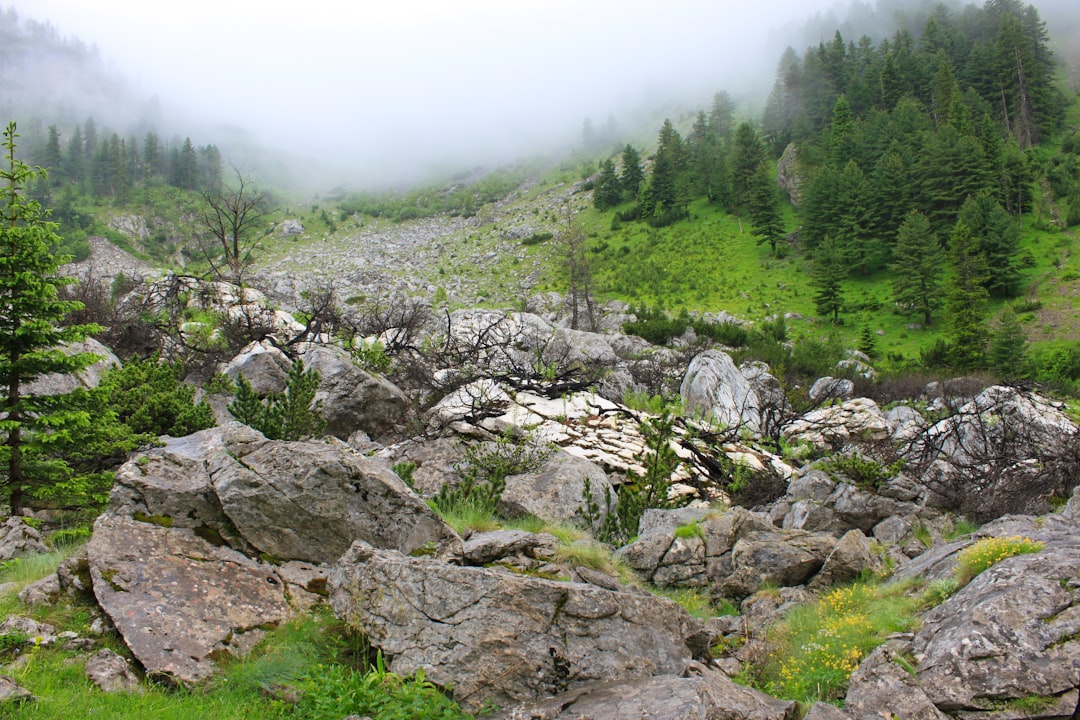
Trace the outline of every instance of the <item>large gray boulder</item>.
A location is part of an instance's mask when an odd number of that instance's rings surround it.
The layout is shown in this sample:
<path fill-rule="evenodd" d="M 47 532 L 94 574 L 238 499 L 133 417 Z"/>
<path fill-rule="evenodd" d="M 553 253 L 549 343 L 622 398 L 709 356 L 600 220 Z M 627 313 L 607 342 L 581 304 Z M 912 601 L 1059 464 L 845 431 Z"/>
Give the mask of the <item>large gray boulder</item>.
<path fill-rule="evenodd" d="M 28 395 L 58 395 L 70 393 L 78 389 L 91 389 L 97 387 L 107 370 L 121 367 L 121 362 L 111 350 L 93 338 L 87 338 L 81 341 L 64 344 L 58 347 L 64 354 L 70 356 L 82 353 L 90 353 L 98 358 L 93 364 L 75 374 L 50 374 L 37 378 L 23 387 L 23 392 Z"/>
<path fill-rule="evenodd" d="M 559 450 L 548 457 L 536 471 L 506 477 L 499 508 L 501 513 L 508 517 L 531 515 L 554 521 L 573 521 L 584 508 L 586 500 L 585 485 L 588 479 L 592 501 L 600 508 L 605 508 L 605 495 L 614 504 L 616 494 L 605 472 L 594 463 L 584 458 L 572 455 L 563 450 Z"/>
<path fill-rule="evenodd" d="M 784 438 L 790 441 L 807 442 L 820 450 L 836 450 L 851 443 L 864 442 L 874 442 L 886 439 L 890 434 L 884 415 L 874 401 L 867 398 L 855 398 L 836 405 L 817 409 L 784 426 L 782 433 Z"/>
<path fill-rule="evenodd" d="M 360 539 L 379 547 L 398 549 L 406 553 L 424 551 L 451 557 L 460 557 L 461 541 L 451 528 L 391 471 L 341 445 L 306 442 L 277 442 L 264 445 L 214 474 L 212 486 L 225 514 L 247 542 L 262 552 L 276 557 L 330 564 L 343 554 L 354 539 Z"/>
<path fill-rule="evenodd" d="M 292 363 L 282 351 L 267 341 L 262 341 L 248 345 L 226 365 L 224 373 L 230 380 L 235 381 L 237 377 L 242 375 L 251 385 L 254 392 L 260 395 L 282 392 L 286 387 L 289 373 Z"/>
<path fill-rule="evenodd" d="M 643 718 L 661 718 L 665 720 L 793 720 L 797 715 L 797 703 L 773 698 L 759 691 L 737 684 L 718 671 L 695 664 L 687 675 L 682 677 L 667 675 L 625 681 L 591 684 L 529 706 L 515 708 L 496 717 L 505 720 L 579 720 L 583 718 L 603 718 L 607 720 L 639 720 Z"/>
<path fill-rule="evenodd" d="M 753 431 L 758 431 L 761 414 L 761 401 L 749 381 L 735 365 L 730 356 L 718 350 L 706 350 L 692 360 L 687 370 L 680 388 L 680 395 L 687 415 L 701 415 L 704 419 L 717 422 L 729 427 L 745 427 Z"/>
<path fill-rule="evenodd" d="M 257 432 L 236 422 L 181 438 L 169 439 L 164 447 L 154 449 L 120 467 L 110 504 L 110 514 L 167 520 L 169 526 L 190 528 L 219 537 L 223 542 L 252 556 L 264 554 L 285 560 L 332 563 L 358 538 L 378 547 L 398 549 L 406 553 L 423 550 L 451 557 L 460 557 L 461 539 L 388 468 L 353 451 L 342 443 L 270 441 Z"/>
<path fill-rule="evenodd" d="M 694 656 L 708 653 L 708 638 L 700 623 L 673 602 L 646 594 L 612 591 L 591 585 L 553 581 L 486 568 L 454 566 L 431 558 L 410 558 L 393 551 L 379 551 L 359 541 L 336 565 L 330 576 L 331 600 L 335 613 L 385 655 L 394 671 L 407 675 L 422 668 L 430 681 L 452 689 L 453 697 L 472 712 L 490 702 L 500 705 L 534 701 L 593 682 L 683 674 Z"/>
<path fill-rule="evenodd" d="M 1049 698 L 1061 696 L 1076 688 L 1080 656 L 1080 640 L 1076 633 L 1080 610 L 1076 595 L 1077 579 L 1080 575 L 1080 548 L 1074 544 L 1047 548 L 1040 552 L 1007 558 L 977 576 L 969 584 L 925 616 L 913 643 L 919 684 L 938 709 L 951 713 L 962 711 L 991 711 L 1003 702 L 1034 696 Z"/>
<path fill-rule="evenodd" d="M 327 423 L 324 432 L 344 440 L 357 430 L 363 430 L 372 438 L 381 442 L 397 435 L 406 421 L 409 404 L 407 397 L 399 388 L 383 378 L 368 373 L 356 366 L 347 352 L 339 347 L 326 345 L 310 345 L 301 355 L 306 369 L 317 371 L 322 379 L 315 399 L 322 402 L 322 414 Z"/>
<path fill-rule="evenodd" d="M 949 717 L 936 707 L 913 675 L 901 663 L 905 655 L 910 655 L 912 643 L 902 640 L 891 640 L 877 648 L 863 661 L 850 679 L 845 701 L 846 710 L 856 718 L 887 717 L 897 717 L 914 720 L 945 720 Z"/>

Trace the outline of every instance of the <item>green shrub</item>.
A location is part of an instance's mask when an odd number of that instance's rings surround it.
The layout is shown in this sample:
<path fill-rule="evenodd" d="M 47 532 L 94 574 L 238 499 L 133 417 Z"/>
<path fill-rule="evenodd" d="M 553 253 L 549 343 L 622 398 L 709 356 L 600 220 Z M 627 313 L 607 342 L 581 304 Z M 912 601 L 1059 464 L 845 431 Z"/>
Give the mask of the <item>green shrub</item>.
<path fill-rule="evenodd" d="M 362 672 L 336 664 L 316 666 L 299 684 L 304 694 L 295 709 L 295 716 L 311 720 L 339 720 L 347 715 L 367 716 L 381 720 L 414 720 L 421 717 L 430 720 L 456 720 L 470 717 L 426 678 L 422 670 L 418 670 L 414 676 L 404 677 L 385 670 L 380 656 L 373 670 Z"/>
<path fill-rule="evenodd" d="M 206 402 L 195 402 L 195 388 L 182 382 L 183 366 L 178 362 L 162 362 L 155 356 L 144 360 L 130 359 L 121 367 L 107 371 L 98 389 L 105 394 L 108 407 L 116 413 L 119 420 L 129 426 L 133 432 L 155 436 L 166 435 L 180 437 L 216 425 L 212 410 Z"/>
<path fill-rule="evenodd" d="M 297 440 L 313 436 L 321 432 L 325 424 L 320 412 L 321 403 L 314 400 L 321 378 L 316 370 L 305 371 L 301 360 L 296 360 L 290 369 L 286 389 L 281 393 L 272 393 L 265 398 L 260 398 L 254 391 L 251 385 L 242 374 L 238 374 L 236 380 L 236 396 L 227 409 L 237 420 L 257 430 L 270 439 Z"/>
<path fill-rule="evenodd" d="M 836 472 L 852 483 L 865 489 L 873 490 L 878 488 L 895 475 L 903 468 L 903 460 L 887 467 L 872 459 L 865 458 L 858 453 L 851 453 L 843 455 L 835 455 L 822 463 L 824 469 L 831 474 Z"/>

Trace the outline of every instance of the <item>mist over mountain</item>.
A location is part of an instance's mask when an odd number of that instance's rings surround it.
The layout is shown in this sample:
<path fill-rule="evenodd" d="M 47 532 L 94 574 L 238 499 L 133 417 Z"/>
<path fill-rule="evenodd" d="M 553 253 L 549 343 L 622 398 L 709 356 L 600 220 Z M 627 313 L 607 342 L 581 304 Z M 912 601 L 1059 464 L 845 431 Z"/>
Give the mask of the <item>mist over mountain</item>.
<path fill-rule="evenodd" d="M 542 8 L 511 8 L 495 2 L 472 3 L 467 9 L 414 0 L 386 8 L 343 8 L 322 0 L 307 4 L 301 14 L 279 2 L 262 3 L 257 12 L 198 0 L 181 6 L 35 0 L 32 4 L 17 3 L 3 13 L 4 42 L 0 48 L 0 110 L 29 130 L 35 120 L 69 127 L 91 116 L 100 124 L 137 136 L 152 128 L 161 135 L 217 144 L 230 164 L 259 170 L 291 185 L 374 187 L 401 184 L 480 165 L 495 165 L 536 153 L 569 151 L 581 143 L 583 124 L 605 130 L 613 148 L 626 141 L 648 144 L 662 117 L 690 117 L 719 90 L 729 91 L 745 114 L 758 117 L 771 87 L 780 51 L 789 46 L 801 52 L 840 31 L 849 42 L 865 34 L 875 41 L 904 26 L 916 32 L 935 4 L 929 0 L 807 4 L 775 0 L 739 7 L 684 0 L 656 7 L 643 3 L 548 3 Z M 1070 2 L 1039 2 L 1044 17 L 1068 35 L 1080 15 Z"/>

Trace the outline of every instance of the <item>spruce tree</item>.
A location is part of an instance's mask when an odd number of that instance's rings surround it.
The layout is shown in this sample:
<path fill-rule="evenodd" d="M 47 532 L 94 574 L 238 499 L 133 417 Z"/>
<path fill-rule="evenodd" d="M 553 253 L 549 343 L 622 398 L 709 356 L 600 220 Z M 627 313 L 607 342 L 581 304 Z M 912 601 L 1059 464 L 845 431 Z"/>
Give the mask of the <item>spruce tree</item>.
<path fill-rule="evenodd" d="M 985 261 L 980 252 L 977 240 L 962 221 L 958 221 L 949 240 L 951 274 L 946 295 L 947 328 L 949 341 L 949 364 L 960 370 L 978 369 L 983 366 L 985 359 L 986 331 L 983 324 L 984 309 L 988 296 L 985 286 L 987 275 Z"/>
<path fill-rule="evenodd" d="M 846 272 L 845 262 L 842 250 L 830 235 L 817 247 L 809 284 L 815 289 L 814 301 L 817 312 L 824 317 L 831 316 L 834 324 L 839 323 L 839 312 L 843 306 L 843 296 L 842 285 Z"/>
<path fill-rule="evenodd" d="M 997 325 L 990 339 L 988 354 L 988 367 L 1002 381 L 1014 381 L 1028 376 L 1027 342 L 1023 329 L 1013 308 L 1007 305 L 1002 311 L 998 319 Z"/>
<path fill-rule="evenodd" d="M 932 318 L 932 312 L 940 306 L 942 298 L 941 277 L 945 265 L 946 257 L 937 237 L 933 232 L 927 219 L 922 213 L 912 210 L 905 219 L 898 232 L 894 253 L 895 261 L 892 266 L 894 271 L 893 288 L 894 299 L 901 308 L 922 313 L 924 325 L 930 325 Z"/>
<path fill-rule="evenodd" d="M 82 307 L 80 303 L 58 299 L 58 289 L 73 281 L 57 273 L 65 259 L 52 255 L 49 249 L 61 240 L 39 204 L 24 197 L 27 184 L 44 174 L 16 158 L 16 124 L 11 121 L 4 131 L 5 168 L 0 169 L 0 312 L 0 375 L 5 389 L 0 404 L 0 458 L 7 473 L 0 480 L 0 486 L 14 515 L 24 508 L 36 488 L 65 481 L 71 471 L 63 461 L 50 456 L 48 446 L 70 438 L 74 430 L 89 425 L 89 414 L 79 408 L 75 394 L 43 396 L 27 394 L 28 383 L 51 374 L 69 374 L 86 368 L 98 358 L 90 353 L 64 354 L 59 345 L 83 340 L 96 326 L 63 326 L 66 315 Z"/>
<path fill-rule="evenodd" d="M 629 200 L 636 200 L 642 183 L 644 179 L 640 154 L 632 145 L 628 144 L 624 147 L 621 157 L 621 164 L 619 178 L 622 192 Z"/>
<path fill-rule="evenodd" d="M 752 233 L 756 237 L 758 246 L 767 243 L 773 256 L 777 257 L 779 241 L 784 237 L 784 226 L 780 211 L 777 189 L 763 162 L 751 180 L 749 213 L 752 226 Z"/>
<path fill-rule="evenodd" d="M 600 210 L 605 210 L 619 204 L 621 197 L 621 189 L 613 161 L 606 158 L 601 164 L 600 171 L 594 184 L 593 195 L 593 205 Z"/>

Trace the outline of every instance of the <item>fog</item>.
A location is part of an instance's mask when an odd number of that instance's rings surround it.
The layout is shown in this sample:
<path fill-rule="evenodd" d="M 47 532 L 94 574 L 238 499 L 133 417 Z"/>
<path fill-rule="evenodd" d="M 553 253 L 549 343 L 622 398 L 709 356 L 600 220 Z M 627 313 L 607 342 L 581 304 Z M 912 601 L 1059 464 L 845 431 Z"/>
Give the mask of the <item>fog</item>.
<path fill-rule="evenodd" d="M 800 51 L 867 6 L 836 5 L 828 0 L 665 0 L 545 0 L 443 0 L 263 2 L 192 0 L 177 2 L 134 0 L 19 0 L 9 4 L 22 16 L 52 23 L 62 35 L 96 45 L 111 69 L 127 78 L 139 93 L 159 99 L 162 120 L 200 144 L 239 135 L 333 170 L 357 185 L 413 180 L 434 169 L 499 162 L 578 141 L 585 117 L 598 126 L 612 118 L 627 139 L 637 140 L 657 115 L 707 107 L 714 91 L 727 90 L 753 110 L 769 92 L 780 51 L 790 44 Z M 207 138 L 188 128 L 206 128 Z"/>

